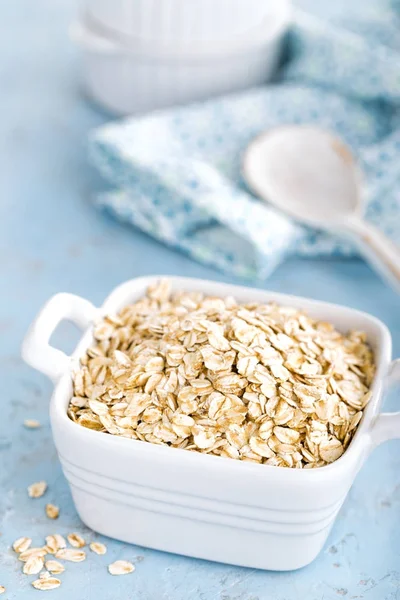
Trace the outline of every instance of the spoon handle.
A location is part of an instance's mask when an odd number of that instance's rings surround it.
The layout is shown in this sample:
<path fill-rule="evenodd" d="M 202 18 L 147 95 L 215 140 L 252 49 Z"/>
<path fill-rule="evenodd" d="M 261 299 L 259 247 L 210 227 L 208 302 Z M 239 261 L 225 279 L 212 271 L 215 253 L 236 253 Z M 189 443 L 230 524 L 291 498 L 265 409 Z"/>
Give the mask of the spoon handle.
<path fill-rule="evenodd" d="M 400 248 L 397 246 L 378 229 L 360 218 L 352 218 L 347 224 L 347 228 L 351 234 L 355 237 L 360 249 L 373 268 L 379 272 L 396 291 L 400 293 Z"/>

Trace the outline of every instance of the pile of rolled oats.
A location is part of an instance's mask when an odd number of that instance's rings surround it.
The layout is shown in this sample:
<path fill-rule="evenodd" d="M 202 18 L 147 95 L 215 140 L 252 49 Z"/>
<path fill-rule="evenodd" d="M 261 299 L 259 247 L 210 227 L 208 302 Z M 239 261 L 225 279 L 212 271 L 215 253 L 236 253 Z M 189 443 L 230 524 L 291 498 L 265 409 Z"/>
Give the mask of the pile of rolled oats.
<path fill-rule="evenodd" d="M 46 544 L 38 547 L 31 547 L 32 539 L 28 537 L 23 537 L 16 539 L 12 546 L 19 559 L 23 564 L 22 572 L 26 575 L 40 575 L 37 579 L 31 581 L 31 585 L 38 590 L 46 591 L 58 588 L 61 584 L 61 580 L 57 576 L 65 572 L 65 566 L 56 559 L 77 563 L 86 560 L 86 552 L 80 549 L 86 546 L 86 542 L 79 533 L 71 533 L 67 535 L 67 540 L 61 534 L 54 534 L 46 536 Z M 108 565 L 108 572 L 113 575 L 122 575 L 132 573 L 136 567 L 130 562 L 125 560 L 118 560 Z M 105 545 L 99 542 L 92 542 L 89 546 L 90 550 L 96 554 L 103 555 L 108 551 Z M 4 586 L 0 586 L 0 594 L 6 591 Z M 52 557 L 46 560 L 47 554 Z M 72 546 L 68 549 L 67 542 Z"/>
<path fill-rule="evenodd" d="M 321 467 L 338 459 L 351 441 L 370 396 L 369 390 L 374 374 L 374 358 L 363 333 L 353 332 L 343 335 L 329 323 L 316 321 L 294 307 L 255 303 L 239 304 L 232 298 L 207 297 L 200 292 L 171 292 L 169 281 L 162 281 L 149 289 L 146 296 L 135 303 L 127 306 L 116 316 L 106 316 L 94 329 L 95 342 L 82 359 L 80 368 L 74 374 L 74 394 L 68 409 L 69 418 L 84 427 L 118 436 L 241 460 L 278 466 L 302 468 Z"/>
<path fill-rule="evenodd" d="M 56 559 L 74 563 L 79 563 L 85 560 L 87 555 L 85 550 L 81 550 L 87 545 L 86 540 L 77 531 L 67 534 L 66 539 L 58 533 L 47 535 L 44 544 L 32 547 L 32 538 L 24 536 L 14 541 L 12 547 L 19 561 L 23 563 L 21 571 L 26 576 L 35 576 L 36 578 L 30 582 L 33 587 L 40 591 L 49 591 L 58 588 L 63 582 L 57 577 L 66 570 L 66 566 Z M 108 572 L 112 575 L 126 575 L 135 571 L 135 566 L 132 562 L 125 560 L 117 560 L 107 566 Z M 41 480 L 28 486 L 27 491 L 30 498 L 35 499 L 43 498 L 48 489 L 47 481 Z M 48 502 L 45 506 L 45 515 L 52 520 L 57 520 L 60 514 L 59 506 Z M 107 553 L 106 545 L 98 541 L 93 541 L 89 543 L 89 550 L 97 555 L 103 555 Z M 25 420 L 23 425 L 29 429 L 34 429 L 41 425 L 37 420 Z M 0 595 L 7 591 L 5 585 L 0 585 Z"/>

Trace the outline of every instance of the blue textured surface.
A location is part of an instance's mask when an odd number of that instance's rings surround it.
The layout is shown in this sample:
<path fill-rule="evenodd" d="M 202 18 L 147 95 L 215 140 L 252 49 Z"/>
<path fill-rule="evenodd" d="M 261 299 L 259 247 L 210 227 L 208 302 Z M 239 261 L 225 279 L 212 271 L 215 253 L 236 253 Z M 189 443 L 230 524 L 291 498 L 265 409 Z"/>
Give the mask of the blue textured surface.
<path fill-rule="evenodd" d="M 51 385 L 44 377 L 25 366 L 19 357 L 20 340 L 41 304 L 53 293 L 62 290 L 80 294 L 99 304 L 111 288 L 127 278 L 155 272 L 197 276 L 234 281 L 195 263 L 134 230 L 123 227 L 91 207 L 91 194 L 103 185 L 87 164 L 85 143 L 88 130 L 104 122 L 106 118 L 85 103 L 77 88 L 77 60 L 66 36 L 66 27 L 76 8 L 68 0 L 13 0 L 0 7 L 0 230 L 0 362 L 2 386 L 0 428 L 0 583 L 8 588 L 3 597 L 9 600 L 41 597 L 29 584 L 35 578 L 24 576 L 10 545 L 20 535 L 30 535 L 38 545 L 49 532 L 83 531 L 89 540 L 96 534 L 86 533 L 76 514 L 53 447 L 47 414 Z M 129 600 L 328 600 L 364 598 L 368 600 L 398 600 L 400 596 L 400 465 L 399 442 L 390 442 L 378 449 L 363 468 L 339 516 L 326 547 L 314 564 L 298 572 L 284 574 L 252 571 L 173 556 L 107 540 L 107 556 L 89 555 L 86 563 L 68 564 L 59 589 L 48 593 L 51 598 L 85 600 L 122 598 Z M 363 264 L 356 261 L 289 261 L 280 267 L 264 287 L 343 303 L 371 312 L 386 322 L 394 336 L 394 354 L 400 355 L 400 324 L 399 299 Z M 136 573 L 115 579 L 106 572 L 106 565 L 119 557 L 137 561 Z M 27 498 L 26 486 L 39 479 L 46 479 L 50 485 L 45 497 L 35 500 Z M 77 333 L 64 327 L 56 336 L 56 342 L 65 349 L 71 349 Z M 55 522 L 44 517 L 44 506 L 49 500 L 61 505 L 61 517 Z M 26 430 L 22 424 L 26 417 L 37 418 L 43 423 L 41 430 Z M 395 398 L 386 408 L 395 408 Z"/>

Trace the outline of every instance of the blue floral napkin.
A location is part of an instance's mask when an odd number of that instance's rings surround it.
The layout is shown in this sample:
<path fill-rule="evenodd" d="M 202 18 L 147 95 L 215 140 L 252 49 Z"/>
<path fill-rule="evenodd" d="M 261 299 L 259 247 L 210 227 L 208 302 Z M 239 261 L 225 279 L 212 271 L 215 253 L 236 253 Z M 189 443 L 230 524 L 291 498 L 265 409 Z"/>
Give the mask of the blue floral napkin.
<path fill-rule="evenodd" d="M 400 15 L 398 3 L 393 0 L 358 1 L 349 6 L 342 1 L 343 9 L 325 19 L 298 10 L 288 41 L 289 58 L 273 85 L 187 107 L 170 109 L 147 116 L 127 119 L 101 127 L 91 135 L 90 146 L 91 159 L 115 189 L 96 198 L 98 205 L 106 208 L 119 219 L 128 222 L 161 241 L 185 252 L 195 259 L 231 274 L 248 278 L 265 278 L 286 256 L 295 254 L 305 256 L 352 255 L 354 251 L 349 242 L 301 226 L 254 197 L 246 187 L 241 177 L 241 159 L 244 150 L 252 138 L 265 129 L 284 123 L 314 123 L 335 131 L 351 146 L 365 170 L 365 194 L 368 205 L 367 217 L 400 244 Z"/>

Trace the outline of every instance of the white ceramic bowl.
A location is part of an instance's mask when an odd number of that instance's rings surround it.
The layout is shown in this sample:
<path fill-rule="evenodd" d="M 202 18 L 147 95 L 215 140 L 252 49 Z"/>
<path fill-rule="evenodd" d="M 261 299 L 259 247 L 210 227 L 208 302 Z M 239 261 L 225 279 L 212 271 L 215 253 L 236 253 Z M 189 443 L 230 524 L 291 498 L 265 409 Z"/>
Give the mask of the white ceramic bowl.
<path fill-rule="evenodd" d="M 199 43 L 188 46 L 177 43 L 147 42 L 141 39 L 120 38 L 113 37 L 85 21 L 77 23 L 71 28 L 71 36 L 82 51 L 84 85 L 89 95 L 106 109 L 118 115 L 128 115 L 200 100 L 245 89 L 266 83 L 273 75 L 280 57 L 284 38 L 290 22 L 290 8 L 288 0 L 279 0 L 272 15 L 244 37 L 233 38 L 226 42 L 220 40 L 210 44 Z"/>
<path fill-rule="evenodd" d="M 116 437 L 86 429 L 72 422 L 67 415 L 67 406 L 72 393 L 71 371 L 92 342 L 92 324 L 102 315 L 116 313 L 127 304 L 139 298 L 158 277 L 144 277 L 129 281 L 116 288 L 99 310 L 86 300 L 69 294 L 59 294 L 50 299 L 31 326 L 23 345 L 22 355 L 25 361 L 51 378 L 55 386 L 50 406 L 51 423 L 55 442 L 64 473 L 69 483 L 77 511 L 85 525 L 102 534 L 147 547 L 211 560 L 257 568 L 280 570 L 296 569 L 310 563 L 321 550 L 338 512 L 357 473 L 371 450 L 386 439 L 400 437 L 400 413 L 380 414 L 382 390 L 389 382 L 400 379 L 400 361 L 391 362 L 391 337 L 385 325 L 372 316 L 341 306 L 249 288 L 193 279 L 172 277 L 173 288 L 200 291 L 217 296 L 233 295 L 238 301 L 276 302 L 305 309 L 312 316 L 330 321 L 340 330 L 357 329 L 365 331 L 376 355 L 377 371 L 372 389 L 373 395 L 354 438 L 344 455 L 331 465 L 314 470 L 300 470 L 254 464 Z M 86 331 L 71 358 L 49 346 L 48 342 L 53 331 L 62 319 L 71 320 Z"/>
<path fill-rule="evenodd" d="M 171 42 L 175 44 L 229 40 L 252 30 L 268 17 L 282 0 L 86 0 L 83 4 L 84 15 L 108 31 L 156 42 Z"/>

